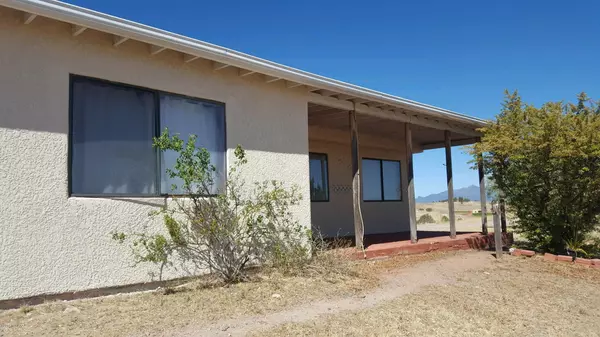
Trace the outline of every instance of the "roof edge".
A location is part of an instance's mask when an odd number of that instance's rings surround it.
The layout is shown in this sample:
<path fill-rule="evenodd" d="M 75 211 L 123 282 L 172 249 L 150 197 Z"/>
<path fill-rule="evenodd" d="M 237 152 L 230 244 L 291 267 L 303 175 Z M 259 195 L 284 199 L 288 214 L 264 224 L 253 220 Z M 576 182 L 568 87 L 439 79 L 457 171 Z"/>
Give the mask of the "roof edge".
<path fill-rule="evenodd" d="M 344 94 L 413 110 L 429 115 L 472 125 L 474 127 L 480 127 L 486 125 L 486 120 L 381 92 L 312 73 L 216 45 L 199 40 L 93 10 L 54 0 L 0 0 L 0 5 L 19 10 L 86 27 L 119 36 L 142 41 L 147 43 L 234 66 L 325 90 L 335 91 Z"/>

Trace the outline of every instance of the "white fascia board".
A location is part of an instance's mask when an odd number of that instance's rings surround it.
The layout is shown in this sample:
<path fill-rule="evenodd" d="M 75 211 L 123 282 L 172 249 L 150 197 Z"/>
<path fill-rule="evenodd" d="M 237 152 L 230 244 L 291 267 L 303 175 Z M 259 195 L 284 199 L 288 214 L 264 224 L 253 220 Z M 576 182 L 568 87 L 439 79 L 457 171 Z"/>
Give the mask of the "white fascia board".
<path fill-rule="evenodd" d="M 222 63 L 290 81 L 321 89 L 333 91 L 359 98 L 366 99 L 412 110 L 436 117 L 458 121 L 478 127 L 486 124 L 485 120 L 461 114 L 448 110 L 384 93 L 314 74 L 205 42 L 99 12 L 61 2 L 49 0 L 0 0 L 0 5 L 74 24 L 158 46 L 197 56 Z"/>

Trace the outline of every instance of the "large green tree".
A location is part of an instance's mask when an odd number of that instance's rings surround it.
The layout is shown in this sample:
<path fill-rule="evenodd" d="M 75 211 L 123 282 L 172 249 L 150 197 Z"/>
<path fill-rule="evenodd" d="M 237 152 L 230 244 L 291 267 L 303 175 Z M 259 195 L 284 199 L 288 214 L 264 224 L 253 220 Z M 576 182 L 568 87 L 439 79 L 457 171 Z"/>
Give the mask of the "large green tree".
<path fill-rule="evenodd" d="M 560 102 L 548 102 L 539 107 L 523 103 L 517 91 L 506 94 L 502 110 L 490 124 L 482 129 L 483 134 L 482 141 L 472 148 L 472 153 L 476 155 L 481 153 L 486 173 L 491 176 L 495 186 L 504 196 L 512 211 L 517 217 L 516 230 L 541 249 L 560 252 L 568 246 L 574 247 L 581 246 L 589 233 L 597 229 L 600 212 L 600 110 L 597 103 L 589 99 L 585 93 L 581 93 L 576 104 Z"/>

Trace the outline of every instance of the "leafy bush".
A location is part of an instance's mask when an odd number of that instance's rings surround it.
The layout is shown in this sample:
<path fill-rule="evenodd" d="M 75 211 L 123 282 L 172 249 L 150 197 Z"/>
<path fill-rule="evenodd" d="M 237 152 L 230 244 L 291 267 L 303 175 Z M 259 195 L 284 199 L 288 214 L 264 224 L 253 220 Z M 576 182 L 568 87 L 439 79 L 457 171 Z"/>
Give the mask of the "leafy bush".
<path fill-rule="evenodd" d="M 441 217 L 441 222 L 449 222 L 449 220 L 448 216 L 444 215 Z"/>
<path fill-rule="evenodd" d="M 422 214 L 417 221 L 417 224 L 424 224 L 431 223 L 435 223 L 435 221 L 431 215 L 429 214 Z"/>
<path fill-rule="evenodd" d="M 473 155 L 483 154 L 483 163 L 487 174 L 491 176 L 495 187 L 505 199 L 511 212 L 518 218 L 514 228 L 539 249 L 562 253 L 568 246 L 581 247 L 587 240 L 588 235 L 598 229 L 598 218 L 600 214 L 600 130 L 600 108 L 583 93 L 579 95 L 577 104 L 565 104 L 561 102 L 549 102 L 539 108 L 523 103 L 517 92 L 507 94 L 503 107 L 495 122 L 481 129 L 484 135 L 481 142 L 473 146 Z"/>
<path fill-rule="evenodd" d="M 196 147 L 196 136 L 191 135 L 186 143 L 177 135 L 170 136 L 167 129 L 159 137 L 154 139 L 154 146 L 161 151 L 175 151 L 179 155 L 173 168 L 166 170 L 168 176 L 180 182 L 179 186 L 173 184 L 172 189 L 185 191 L 185 197 L 175 197 L 167 206 L 151 215 L 163 217 L 166 234 L 136 233 L 114 233 L 113 238 L 121 243 L 130 241 L 135 262 L 151 262 L 160 265 L 161 275 L 164 267 L 170 265 L 177 259 L 199 268 L 207 268 L 227 282 L 241 281 L 247 278 L 246 267 L 259 264 L 285 268 L 309 262 L 309 241 L 310 231 L 305 231 L 292 216 L 291 210 L 301 199 L 297 188 L 286 189 L 282 183 L 276 181 L 257 183 L 247 190 L 240 173 L 247 160 L 244 150 L 239 145 L 235 150 L 235 162 L 230 168 L 223 190 L 216 187 L 216 168 L 210 163 L 210 154 L 206 149 Z"/>
<path fill-rule="evenodd" d="M 426 208 L 426 211 L 429 212 L 433 211 L 433 209 L 431 208 Z"/>

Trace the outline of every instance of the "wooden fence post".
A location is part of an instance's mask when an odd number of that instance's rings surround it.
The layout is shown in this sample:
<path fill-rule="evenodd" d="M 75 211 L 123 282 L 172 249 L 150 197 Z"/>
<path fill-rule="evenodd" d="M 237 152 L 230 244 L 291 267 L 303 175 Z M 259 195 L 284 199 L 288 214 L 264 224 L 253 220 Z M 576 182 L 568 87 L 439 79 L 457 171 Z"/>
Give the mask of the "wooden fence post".
<path fill-rule="evenodd" d="M 483 158 L 480 153 L 477 157 L 478 167 L 478 171 L 480 186 L 480 202 L 481 206 L 482 228 L 482 234 L 488 234 L 487 225 L 487 219 L 486 200 L 485 177 L 484 169 L 483 164 Z"/>
<path fill-rule="evenodd" d="M 495 245 L 496 257 L 497 259 L 501 258 L 503 252 L 502 233 L 500 219 L 500 208 L 498 202 L 494 202 L 492 205 L 493 218 L 494 232 Z"/>
<path fill-rule="evenodd" d="M 505 200 L 506 199 L 502 198 L 500 200 L 500 213 L 501 225 L 502 233 L 506 233 L 507 231 L 507 226 L 506 211 L 506 207 Z"/>

